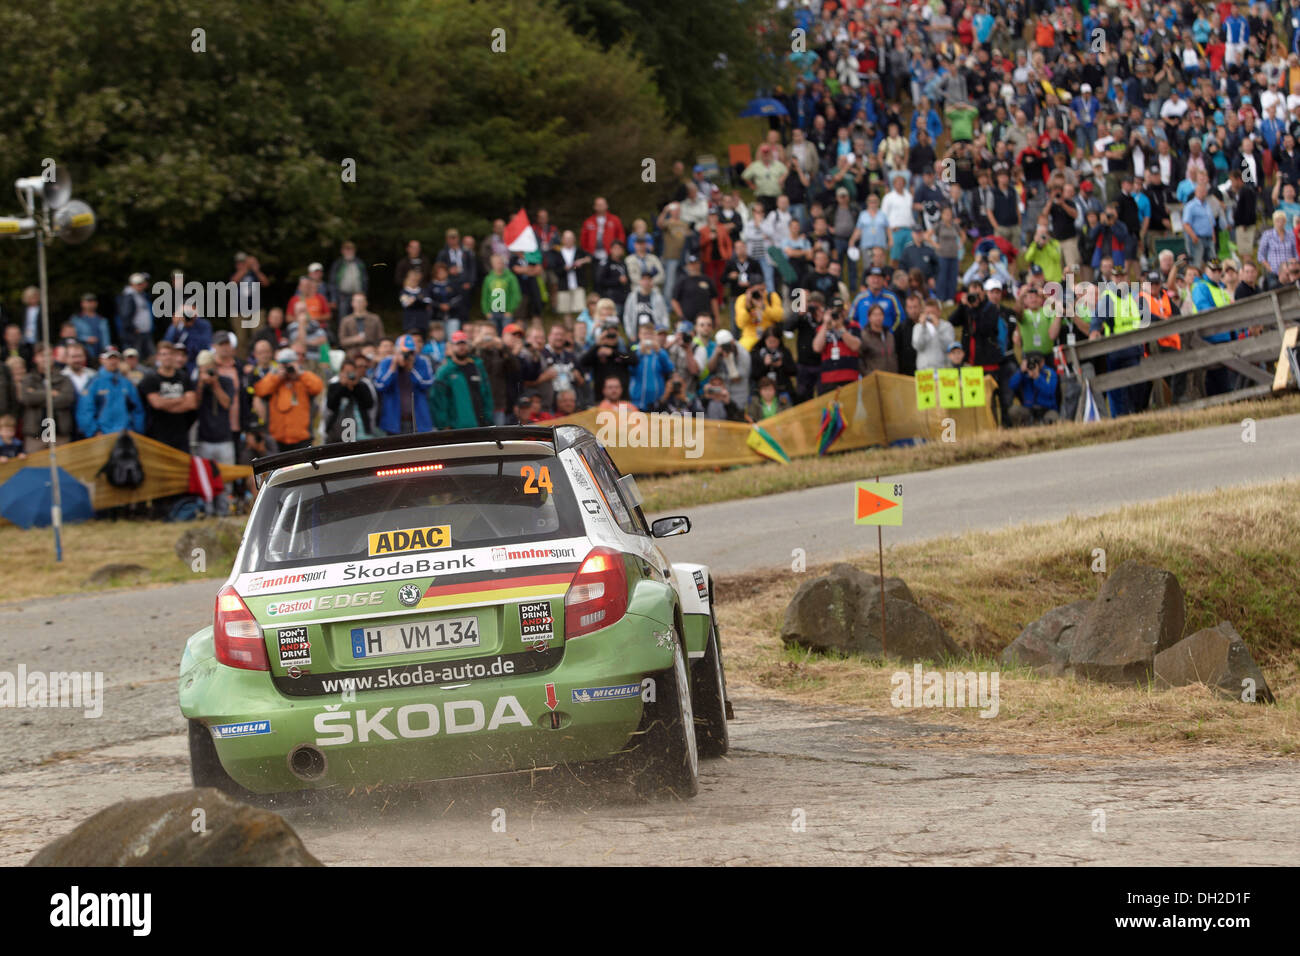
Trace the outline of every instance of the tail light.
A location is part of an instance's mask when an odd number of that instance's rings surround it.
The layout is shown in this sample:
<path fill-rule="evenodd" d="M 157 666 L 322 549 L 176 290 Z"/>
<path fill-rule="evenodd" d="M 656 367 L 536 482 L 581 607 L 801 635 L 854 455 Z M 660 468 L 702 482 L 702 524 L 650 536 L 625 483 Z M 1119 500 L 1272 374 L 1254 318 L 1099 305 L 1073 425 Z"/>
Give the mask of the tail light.
<path fill-rule="evenodd" d="M 254 617 L 233 587 L 228 585 L 221 589 L 216 599 L 214 622 L 214 645 L 217 661 L 231 667 L 254 670 L 269 670 L 270 666 L 265 643 L 261 631 Z"/>
<path fill-rule="evenodd" d="M 573 579 L 564 598 L 566 640 L 584 635 L 614 623 L 626 613 L 628 601 L 628 581 L 623 556 L 613 549 L 598 546 L 588 554 Z"/>

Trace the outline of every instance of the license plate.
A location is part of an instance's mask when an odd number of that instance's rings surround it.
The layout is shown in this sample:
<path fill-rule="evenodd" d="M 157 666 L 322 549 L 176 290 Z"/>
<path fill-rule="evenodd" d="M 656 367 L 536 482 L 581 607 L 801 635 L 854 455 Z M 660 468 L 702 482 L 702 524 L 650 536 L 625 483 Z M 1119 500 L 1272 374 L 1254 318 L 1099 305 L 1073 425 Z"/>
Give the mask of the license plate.
<path fill-rule="evenodd" d="M 361 659 L 473 647 L 481 645 L 477 617 L 458 618 L 403 622 L 399 624 L 387 624 L 371 627 L 359 627 L 350 630 L 353 659 Z"/>

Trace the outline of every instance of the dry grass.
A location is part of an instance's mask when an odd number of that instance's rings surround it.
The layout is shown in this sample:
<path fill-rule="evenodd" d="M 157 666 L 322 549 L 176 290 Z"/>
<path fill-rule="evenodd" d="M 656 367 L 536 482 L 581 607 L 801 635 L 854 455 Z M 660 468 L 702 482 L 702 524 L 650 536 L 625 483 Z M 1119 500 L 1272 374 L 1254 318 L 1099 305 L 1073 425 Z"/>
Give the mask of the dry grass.
<path fill-rule="evenodd" d="M 1067 423 L 1018 429 L 1002 429 L 952 443 L 933 442 L 913 447 L 877 448 L 828 456 L 796 459 L 787 465 L 769 462 L 725 470 L 638 479 L 647 512 L 694 506 L 719 501 L 753 497 L 860 479 L 865 475 L 897 475 L 975 462 L 1241 422 L 1245 418 L 1261 419 L 1300 413 L 1300 395 L 1289 393 L 1278 397 L 1196 410 L 1166 410 L 1093 423 Z"/>
<path fill-rule="evenodd" d="M 222 579 L 229 571 L 229 563 L 212 563 L 202 574 L 191 570 L 190 563 L 175 556 L 174 543 L 191 524 L 156 521 L 118 521 L 94 521 L 63 527 L 63 562 L 55 562 L 52 530 L 48 528 L 23 530 L 11 525 L 0 526 L 0 571 L 4 575 L 0 593 L 1 601 L 26 600 L 36 597 L 105 590 L 123 586 L 156 585 L 196 580 L 200 577 Z M 102 583 L 89 584 L 87 580 L 95 570 L 109 564 L 138 564 L 144 572 L 118 576 Z"/>
<path fill-rule="evenodd" d="M 784 610 L 798 585 L 810 575 L 777 572 L 718 580 L 719 612 L 729 679 L 808 703 L 848 706 L 924 722 L 960 725 L 966 743 L 1095 750 L 1099 745 L 1140 749 L 1196 743 L 1271 754 L 1300 752 L 1300 590 L 1300 515 L 1294 505 L 1300 484 L 1280 482 L 1134 506 L 1101 516 L 987 532 L 894 547 L 886 554 L 886 574 L 904 577 L 920 602 L 972 656 L 949 669 L 1000 671 L 1000 711 L 996 719 L 981 719 L 975 709 L 896 710 L 890 706 L 891 675 L 910 666 L 827 656 L 784 647 L 779 636 Z M 1222 700 L 1203 688 L 1125 688 L 1038 677 L 1028 670 L 1002 668 L 997 657 L 1025 625 L 1056 605 L 1095 596 L 1101 580 L 1091 569 L 1095 548 L 1103 548 L 1111 570 L 1128 558 L 1166 568 L 1178 575 L 1187 599 L 1187 633 L 1228 619 L 1246 641 L 1280 703 L 1269 707 Z M 874 556 L 860 564 L 874 574 Z"/>

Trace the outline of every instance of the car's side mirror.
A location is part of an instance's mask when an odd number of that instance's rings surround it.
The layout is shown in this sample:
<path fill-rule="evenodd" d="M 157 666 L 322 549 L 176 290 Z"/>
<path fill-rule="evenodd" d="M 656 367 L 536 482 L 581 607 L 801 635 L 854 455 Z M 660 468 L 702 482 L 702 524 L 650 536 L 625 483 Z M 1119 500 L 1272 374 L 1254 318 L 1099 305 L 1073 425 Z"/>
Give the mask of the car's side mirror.
<path fill-rule="evenodd" d="M 691 526 L 690 519 L 685 516 L 672 516 L 656 519 L 651 526 L 652 537 L 663 538 L 689 533 Z"/>

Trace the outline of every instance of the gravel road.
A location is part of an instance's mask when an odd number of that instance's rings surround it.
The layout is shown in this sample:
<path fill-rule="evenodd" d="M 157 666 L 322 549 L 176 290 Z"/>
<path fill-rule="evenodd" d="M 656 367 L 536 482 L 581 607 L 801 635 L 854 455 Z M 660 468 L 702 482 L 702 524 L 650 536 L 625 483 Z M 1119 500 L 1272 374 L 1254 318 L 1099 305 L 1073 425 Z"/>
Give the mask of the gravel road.
<path fill-rule="evenodd" d="M 732 754 L 703 764 L 701 795 L 691 801 L 641 802 L 611 787 L 559 773 L 484 782 L 454 782 L 360 796 L 328 797 L 286 812 L 311 851 L 327 863 L 665 864 L 898 863 L 902 864 L 1300 864 L 1300 762 L 1196 750 L 1185 755 L 1027 754 L 972 746 L 959 728 L 798 704 L 752 688 L 737 692 Z M 183 721 L 177 709 L 175 677 L 183 637 L 210 621 L 215 583 L 200 581 L 161 588 L 94 593 L 0 605 L 0 669 L 103 671 L 106 704 L 97 720 L 71 710 L 0 708 L 0 864 L 22 864 L 41 846 L 113 801 L 182 789 L 190 784 Z M 1300 416 L 1259 422 L 1257 443 L 1244 445 L 1237 425 L 904 476 L 908 523 L 889 537 L 908 541 L 957 530 L 1101 511 L 1121 503 L 1186 490 L 1290 476 L 1300 443 Z M 694 532 L 671 543 L 677 556 L 708 560 L 722 573 L 785 563 L 789 547 L 806 546 L 810 565 L 859 551 L 861 531 L 846 520 L 850 498 L 842 485 L 773 498 L 693 508 Z M 942 499 L 942 510 L 919 503 Z"/>

